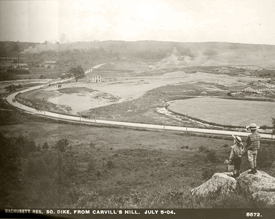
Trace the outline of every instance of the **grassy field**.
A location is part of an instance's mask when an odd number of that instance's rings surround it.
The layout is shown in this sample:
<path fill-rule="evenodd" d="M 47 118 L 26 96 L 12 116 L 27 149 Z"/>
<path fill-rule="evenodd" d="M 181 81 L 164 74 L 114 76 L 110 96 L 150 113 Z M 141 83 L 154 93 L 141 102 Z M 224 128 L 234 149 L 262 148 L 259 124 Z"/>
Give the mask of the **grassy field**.
<path fill-rule="evenodd" d="M 111 128 L 96 126 L 77 125 L 45 119 L 23 114 L 1 103 L 1 117 L 1 121 L 7 120 L 14 123 L 0 123 L 0 133 L 9 138 L 18 139 L 22 136 L 35 142 L 38 147 L 37 151 L 31 153 L 28 157 L 21 159 L 23 175 L 20 174 L 23 185 L 14 185 L 21 190 L 11 190 L 12 194 L 17 191 L 16 199 L 8 198 L 10 207 L 48 207 L 97 208 L 195 208 L 215 206 L 219 204 L 213 200 L 207 204 L 202 205 L 192 201 L 189 191 L 207 180 L 216 172 L 223 172 L 227 169 L 223 162 L 229 155 L 232 142 L 231 138 L 196 135 L 165 131 L 147 131 L 122 128 Z M 271 168 L 273 157 L 267 158 L 274 152 L 265 150 L 275 148 L 268 145 L 263 145 L 263 150 L 258 156 L 262 157 L 259 166 L 273 175 L 275 170 Z M 238 206 L 253 207 L 239 197 L 227 207 Z M 242 167 L 242 171 L 248 169 L 249 165 L 244 156 Z M 57 146 L 61 142 L 67 142 L 61 150 L 57 150 Z M 10 118 L 6 115 L 15 115 Z M 22 140 L 14 142 L 25 142 Z"/>
<path fill-rule="evenodd" d="M 203 97 L 199 98 L 193 98 L 175 102 L 170 105 L 169 109 L 175 112 L 179 113 L 200 119 L 209 122 L 220 124 L 236 126 L 241 126 L 245 127 L 247 125 L 252 121 L 261 126 L 272 126 L 272 120 L 275 116 L 275 112 L 274 110 L 275 106 L 274 102 L 255 101 L 233 100 L 214 98 Z"/>

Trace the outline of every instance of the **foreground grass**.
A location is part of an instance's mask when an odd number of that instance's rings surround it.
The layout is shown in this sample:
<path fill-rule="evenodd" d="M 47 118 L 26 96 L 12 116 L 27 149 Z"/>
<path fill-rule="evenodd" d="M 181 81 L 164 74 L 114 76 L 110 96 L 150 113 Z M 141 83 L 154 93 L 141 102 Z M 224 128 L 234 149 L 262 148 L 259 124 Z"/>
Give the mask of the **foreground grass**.
<path fill-rule="evenodd" d="M 21 142 L 34 142 L 35 146 L 29 154 L 15 153 L 13 166 L 17 169 L 12 176 L 13 184 L 9 185 L 8 181 L 3 182 L 9 192 L 5 197 L 6 201 L 0 204 L 11 207 L 61 207 L 84 208 L 177 208 L 242 207 L 250 207 L 254 206 L 247 199 L 237 194 L 218 198 L 213 200 L 197 200 L 190 196 L 189 190 L 198 186 L 207 180 L 216 172 L 223 172 L 227 169 L 222 163 L 229 155 L 232 140 L 209 138 L 171 132 L 146 131 L 75 125 L 34 118 L 31 116 L 12 125 L 0 126 L 0 132 L 4 134 L 4 138 L 14 139 L 15 148 L 22 147 Z M 274 145 L 263 145 L 259 158 L 259 166 L 270 174 L 274 172 L 273 163 L 274 159 Z M 248 169 L 248 162 L 244 157 L 242 166 L 242 170 Z M 21 135 L 25 141 L 15 141 Z M 3 155 L 3 159 L 8 164 L 7 156 Z M 7 148 L 11 147 L 2 143 L 1 147 Z"/>

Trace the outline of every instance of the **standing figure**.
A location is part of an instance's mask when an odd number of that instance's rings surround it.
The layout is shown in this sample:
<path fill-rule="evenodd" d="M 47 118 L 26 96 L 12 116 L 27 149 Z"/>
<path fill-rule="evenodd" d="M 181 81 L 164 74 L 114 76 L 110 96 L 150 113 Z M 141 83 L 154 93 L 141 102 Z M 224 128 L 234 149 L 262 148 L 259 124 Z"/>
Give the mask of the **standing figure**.
<path fill-rule="evenodd" d="M 260 127 L 255 124 L 256 123 L 251 123 L 250 125 L 246 127 L 246 129 L 251 131 L 251 134 L 247 137 L 245 150 L 247 150 L 248 158 L 248 159 L 250 163 L 251 169 L 248 173 L 251 174 L 255 174 L 257 171 L 257 156 L 258 150 L 260 147 L 260 143 L 261 137 L 257 130 Z"/>
<path fill-rule="evenodd" d="M 234 144 L 235 145 L 231 146 L 231 151 L 229 159 L 229 162 L 234 165 L 234 169 L 232 177 L 237 178 L 240 174 L 241 158 L 244 152 L 244 150 L 242 140 L 239 136 L 236 136 L 232 135 L 234 139 Z"/>

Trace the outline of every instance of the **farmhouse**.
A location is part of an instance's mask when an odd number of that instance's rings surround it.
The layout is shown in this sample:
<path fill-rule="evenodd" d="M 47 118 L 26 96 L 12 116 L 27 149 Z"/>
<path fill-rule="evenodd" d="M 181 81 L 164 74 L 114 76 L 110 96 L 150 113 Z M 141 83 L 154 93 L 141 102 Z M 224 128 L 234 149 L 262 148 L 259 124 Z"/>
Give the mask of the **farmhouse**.
<path fill-rule="evenodd" d="M 99 75 L 95 75 L 93 76 L 88 76 L 87 78 L 87 82 L 94 83 L 99 83 L 104 81 L 102 77 Z"/>
<path fill-rule="evenodd" d="M 14 60 L 0 60 L 0 67 L 6 68 L 9 67 L 13 67 L 15 63 L 14 64 Z"/>
<path fill-rule="evenodd" d="M 45 61 L 45 62 L 44 66 L 48 68 L 54 68 L 56 65 L 56 61 Z"/>
<path fill-rule="evenodd" d="M 26 58 L 21 58 L 17 57 L 19 58 L 13 57 L 0 57 L 0 67 L 5 68 L 19 68 L 28 70 L 29 69 L 28 64 L 23 62 L 24 61 L 26 61 Z"/>
<path fill-rule="evenodd" d="M 29 70 L 29 67 L 27 63 L 19 63 L 18 62 L 17 67 L 21 69 Z"/>

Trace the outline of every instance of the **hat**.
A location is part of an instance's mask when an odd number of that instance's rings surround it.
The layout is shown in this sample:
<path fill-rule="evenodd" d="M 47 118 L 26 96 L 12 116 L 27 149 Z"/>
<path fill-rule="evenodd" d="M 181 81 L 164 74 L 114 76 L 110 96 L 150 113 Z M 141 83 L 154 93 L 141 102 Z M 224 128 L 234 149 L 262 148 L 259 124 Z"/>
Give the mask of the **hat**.
<path fill-rule="evenodd" d="M 255 130 L 261 128 L 254 123 L 252 123 L 248 126 L 246 126 L 246 129 Z"/>
<path fill-rule="evenodd" d="M 232 135 L 232 136 L 236 141 L 238 143 L 242 143 L 242 139 L 238 136 L 236 136 Z"/>

